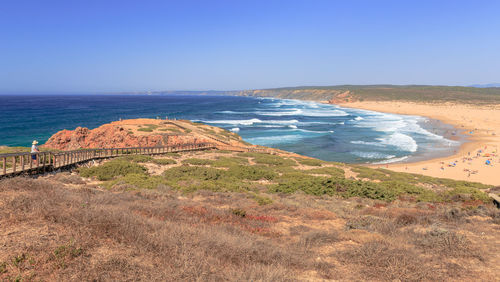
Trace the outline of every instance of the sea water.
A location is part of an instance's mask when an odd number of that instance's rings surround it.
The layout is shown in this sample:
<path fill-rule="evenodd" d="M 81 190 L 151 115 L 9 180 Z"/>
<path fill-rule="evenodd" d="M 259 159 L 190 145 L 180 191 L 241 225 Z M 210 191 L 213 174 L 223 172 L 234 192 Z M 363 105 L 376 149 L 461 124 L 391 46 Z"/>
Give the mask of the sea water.
<path fill-rule="evenodd" d="M 406 161 L 448 154 L 457 148 L 461 143 L 444 137 L 454 128 L 422 117 L 400 115 L 353 109 L 313 102 L 267 98 L 190 95 L 171 94 L 173 95 L 46 95 L 0 96 L 0 145 L 15 146 L 29 146 L 34 138 L 44 143 L 53 134 L 62 129 L 73 129 L 79 126 L 94 128 L 112 121 L 135 118 L 187 119 L 225 128 L 241 135 L 245 141 L 252 143 L 281 149 L 325 160 L 353 163 L 384 163 Z"/>

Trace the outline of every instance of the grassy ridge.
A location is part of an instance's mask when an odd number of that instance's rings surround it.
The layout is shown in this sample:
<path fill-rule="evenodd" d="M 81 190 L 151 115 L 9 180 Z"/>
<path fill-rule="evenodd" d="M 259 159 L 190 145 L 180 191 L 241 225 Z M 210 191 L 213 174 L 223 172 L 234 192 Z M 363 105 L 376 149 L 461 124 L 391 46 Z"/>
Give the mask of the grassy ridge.
<path fill-rule="evenodd" d="M 477 103 L 481 104 L 500 103 L 500 88 L 483 88 L 452 86 L 436 86 L 414 85 L 401 86 L 395 85 L 341 85 L 337 86 L 317 86 L 295 87 L 255 90 L 237 91 L 231 94 L 235 95 L 273 97 L 280 98 L 310 100 L 329 100 L 336 97 L 341 94 L 349 90 L 349 94 L 354 100 L 381 101 L 391 101 L 395 100 L 404 101 L 433 102 L 433 101 L 446 102 Z"/>

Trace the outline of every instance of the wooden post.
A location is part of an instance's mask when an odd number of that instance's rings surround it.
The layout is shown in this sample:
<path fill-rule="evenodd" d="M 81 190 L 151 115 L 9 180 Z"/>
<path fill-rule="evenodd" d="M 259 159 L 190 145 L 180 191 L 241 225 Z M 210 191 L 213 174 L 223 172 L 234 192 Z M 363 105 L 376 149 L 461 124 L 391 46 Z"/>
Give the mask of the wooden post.
<path fill-rule="evenodd" d="M 13 156 L 13 171 L 15 174 L 16 170 L 16 164 L 17 166 L 16 162 L 16 158 L 17 157 Z"/>
<path fill-rule="evenodd" d="M 7 169 L 6 164 L 6 157 L 3 157 L 3 162 L 2 160 L 3 166 L 3 173 L 5 176 L 6 172 L 6 167 Z"/>
<path fill-rule="evenodd" d="M 25 168 L 24 155 L 22 155 L 20 156 L 21 160 L 21 171 L 24 171 Z"/>

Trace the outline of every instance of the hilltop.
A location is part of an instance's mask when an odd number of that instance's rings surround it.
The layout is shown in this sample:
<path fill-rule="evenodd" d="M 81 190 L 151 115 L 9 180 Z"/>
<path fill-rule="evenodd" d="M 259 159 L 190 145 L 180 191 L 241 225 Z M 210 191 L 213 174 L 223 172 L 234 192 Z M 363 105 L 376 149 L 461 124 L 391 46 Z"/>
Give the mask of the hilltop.
<path fill-rule="evenodd" d="M 42 147 L 60 150 L 69 150 L 93 148 L 114 148 L 167 146 L 191 143 L 196 143 L 211 142 L 219 145 L 238 146 L 246 147 L 251 145 L 243 141 L 240 136 L 224 129 L 199 123 L 195 123 L 185 120 L 136 119 L 113 121 L 112 122 L 93 129 L 79 127 L 74 130 L 63 130 L 51 136 L 48 140 Z"/>

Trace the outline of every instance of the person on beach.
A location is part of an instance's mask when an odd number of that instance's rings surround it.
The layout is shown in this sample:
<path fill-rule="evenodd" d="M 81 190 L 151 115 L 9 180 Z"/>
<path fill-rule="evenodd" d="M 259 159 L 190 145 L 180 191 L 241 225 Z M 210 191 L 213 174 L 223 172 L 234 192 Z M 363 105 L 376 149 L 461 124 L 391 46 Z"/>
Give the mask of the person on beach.
<path fill-rule="evenodd" d="M 37 139 L 36 141 L 35 139 L 32 143 L 31 152 L 32 153 L 31 157 L 35 165 L 37 165 L 38 160 L 37 159 L 37 154 L 35 154 L 39 152 L 39 150 L 37 146 L 36 146 L 38 143 Z"/>

